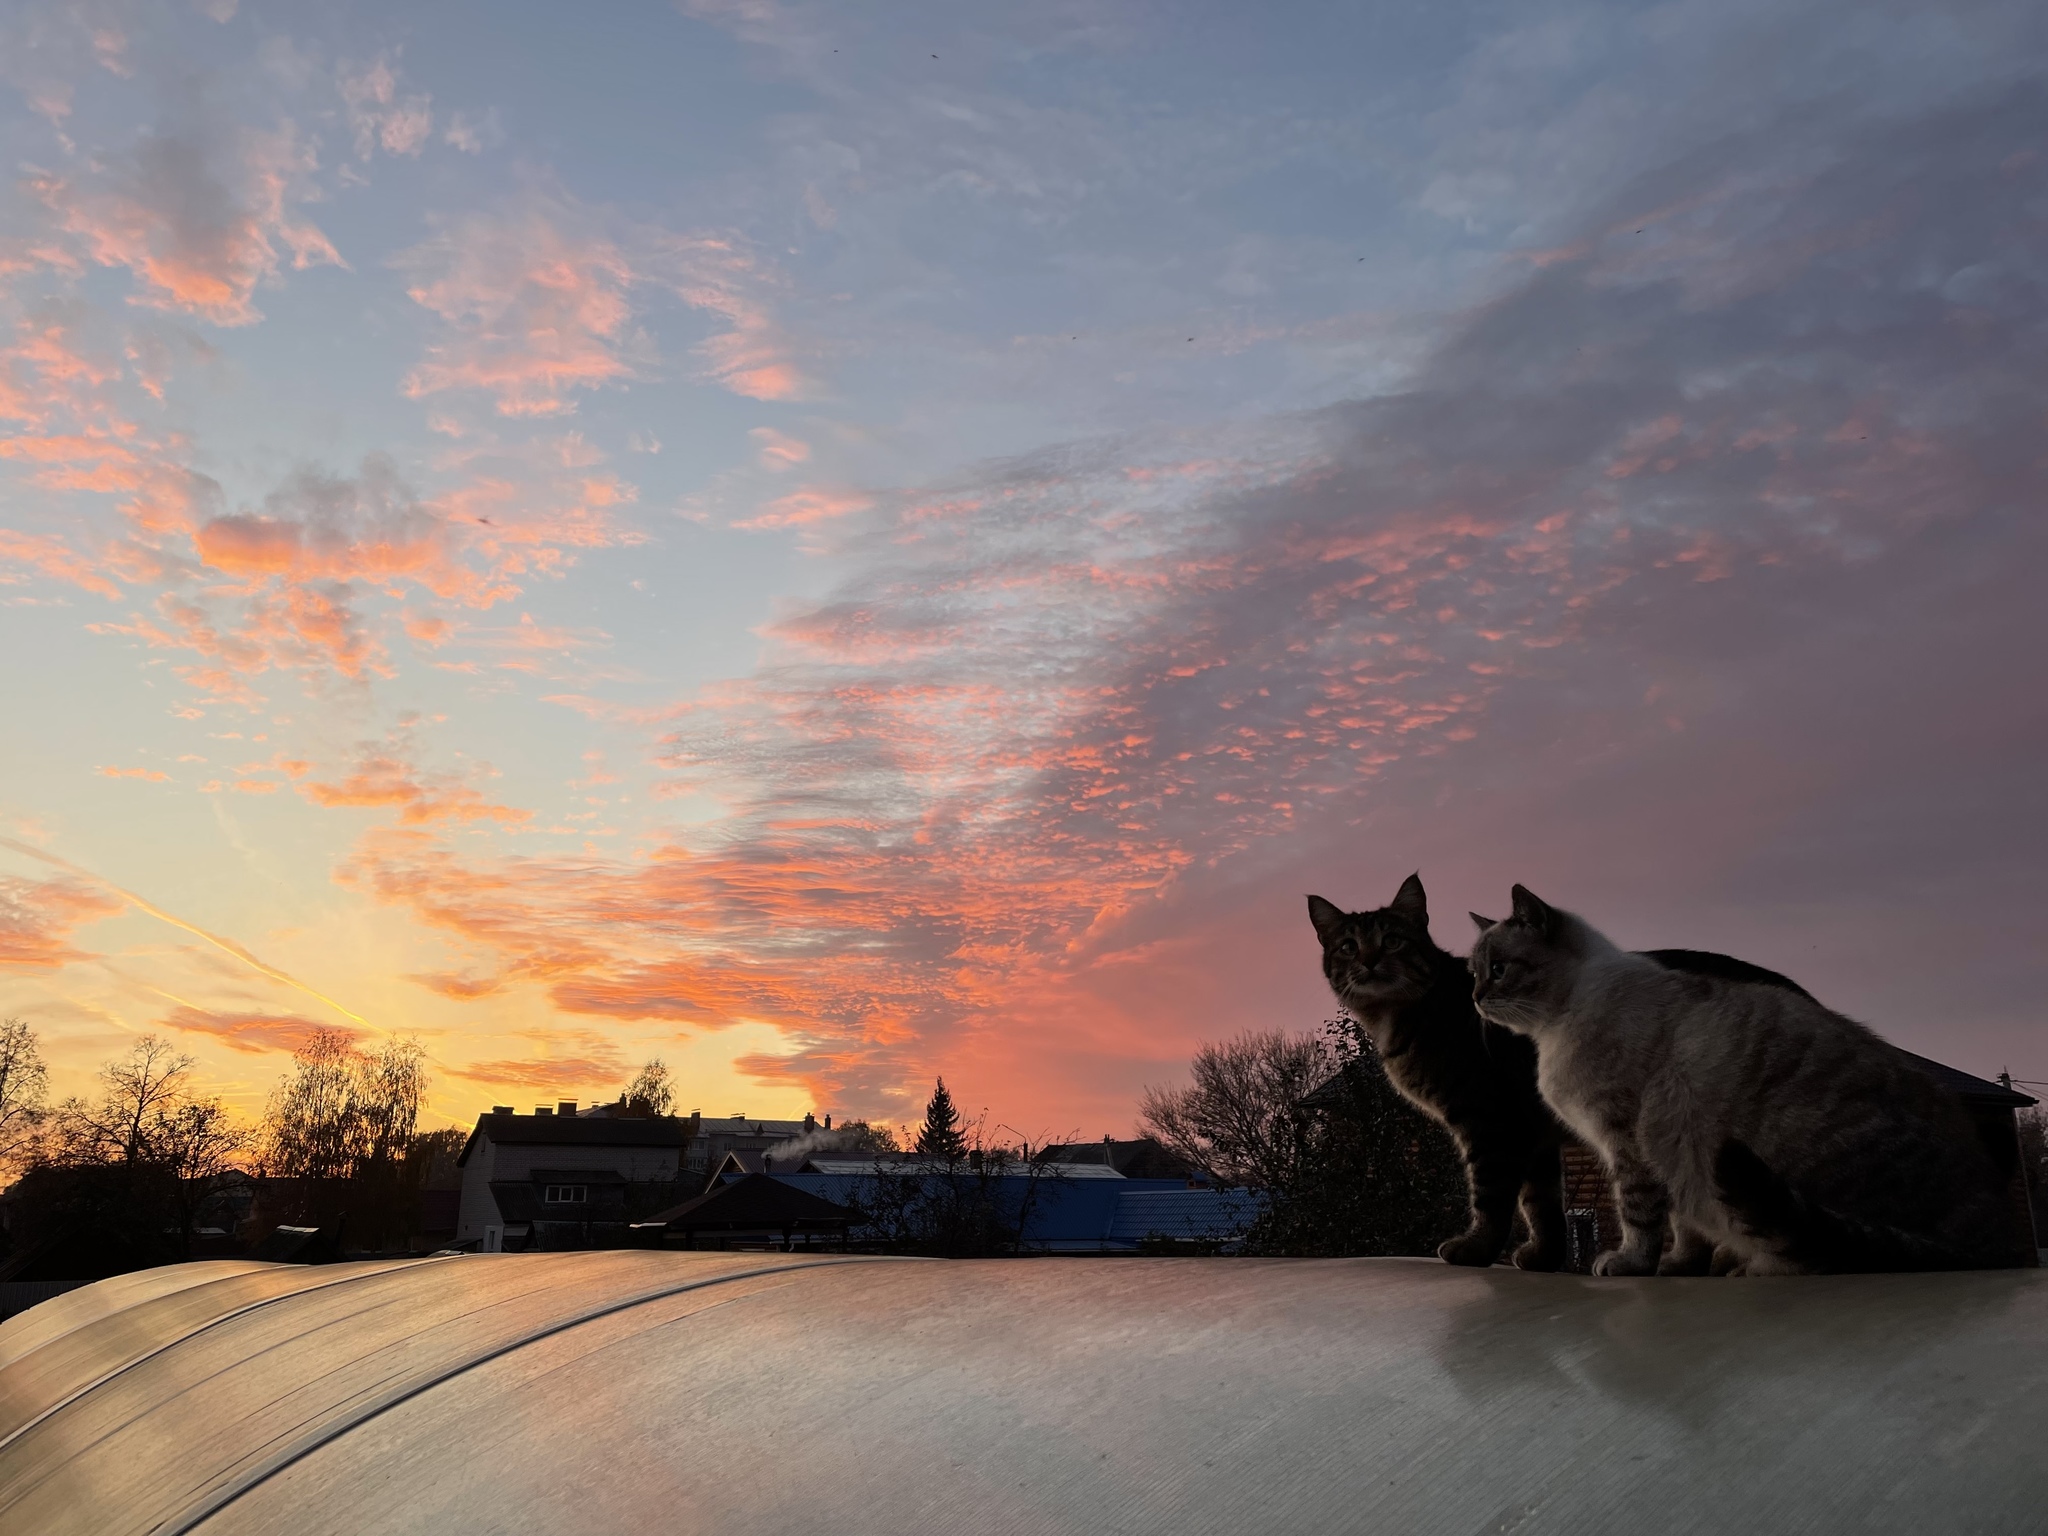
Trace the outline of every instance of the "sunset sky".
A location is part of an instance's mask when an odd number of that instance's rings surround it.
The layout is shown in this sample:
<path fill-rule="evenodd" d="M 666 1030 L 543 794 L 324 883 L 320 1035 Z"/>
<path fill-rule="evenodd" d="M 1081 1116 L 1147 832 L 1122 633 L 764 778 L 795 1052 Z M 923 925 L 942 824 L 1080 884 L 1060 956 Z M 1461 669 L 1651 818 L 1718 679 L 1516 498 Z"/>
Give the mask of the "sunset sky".
<path fill-rule="evenodd" d="M 144 1031 L 168 1035 L 250 1113 L 311 1025 L 420 1037 L 436 1073 L 430 1123 L 616 1090 L 649 1055 L 669 1061 L 685 1112 L 911 1117 L 941 1072 L 964 1110 L 1024 1133 L 1127 1134 L 1142 1085 L 1177 1079 L 1197 1042 L 1329 1014 L 1303 893 L 1377 906 L 1419 868 L 1448 947 L 1518 879 L 1629 944 L 1717 948 L 1781 970 L 1900 1043 L 1978 1073 L 2048 1079 L 2048 664 L 2048 10 L 2035 1 L 1681 0 L 1668 4 L 785 3 L 340 5 L 15 3 L 0 10 L 0 679 L 0 1008 L 39 1029 L 61 1094 Z"/>

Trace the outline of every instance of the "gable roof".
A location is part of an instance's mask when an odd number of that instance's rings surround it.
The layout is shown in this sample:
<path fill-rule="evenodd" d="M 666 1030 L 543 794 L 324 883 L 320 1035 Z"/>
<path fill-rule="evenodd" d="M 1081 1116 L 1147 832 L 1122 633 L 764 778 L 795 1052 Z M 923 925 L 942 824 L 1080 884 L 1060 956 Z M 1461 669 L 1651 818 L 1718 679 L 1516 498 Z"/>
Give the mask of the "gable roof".
<path fill-rule="evenodd" d="M 774 1228 L 846 1222 L 850 1215 L 848 1208 L 765 1174 L 753 1173 L 727 1183 L 635 1225 L 640 1226 L 662 1225 L 680 1230 Z"/>
<path fill-rule="evenodd" d="M 2017 1109 L 2031 1106 L 2039 1101 L 1999 1083 L 1982 1079 L 1932 1059 L 1901 1049 L 1900 1053 L 1939 1084 L 1951 1090 L 1967 1102 Z"/>
<path fill-rule="evenodd" d="M 674 1117 L 619 1118 L 488 1113 L 480 1117 L 456 1163 L 463 1166 L 481 1138 L 487 1135 L 497 1145 L 588 1147 L 682 1148 L 690 1138 L 686 1122 Z"/>

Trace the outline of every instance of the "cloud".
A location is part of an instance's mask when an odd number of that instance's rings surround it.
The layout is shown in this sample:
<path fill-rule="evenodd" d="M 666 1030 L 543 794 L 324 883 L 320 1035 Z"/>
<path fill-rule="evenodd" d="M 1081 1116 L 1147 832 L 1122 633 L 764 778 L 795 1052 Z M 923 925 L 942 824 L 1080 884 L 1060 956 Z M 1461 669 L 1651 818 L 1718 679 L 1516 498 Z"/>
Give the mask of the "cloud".
<path fill-rule="evenodd" d="M 122 911 L 124 903 L 110 895 L 85 884 L 65 878 L 37 881 L 0 876 L 0 971 L 36 972 L 53 970 L 90 957 L 72 946 L 69 938 L 76 929 Z"/>
<path fill-rule="evenodd" d="M 470 857 L 426 830 L 384 829 L 360 843 L 344 878 L 450 936 L 471 993 L 533 985 L 565 1012 L 715 1026 L 751 1018 L 781 1027 L 793 1051 L 745 1065 L 864 1109 L 903 1108 L 932 1063 L 964 1059 L 1015 1082 L 1058 1071 L 1039 1102 L 1126 1103 L 1148 1061 L 1274 1015 L 1233 967 L 1282 992 L 1307 1023 L 1324 1006 L 1306 956 L 1281 981 L 1244 940 L 1309 866 L 1366 888 L 1424 862 L 1458 880 L 1552 879 L 1723 930 L 1812 901 L 1818 869 L 1849 870 L 1872 964 L 1892 981 L 1930 916 L 1904 871 L 1957 895 L 1939 930 L 2005 979 L 1970 983 L 1994 1022 L 2039 989 L 1969 930 L 1972 920 L 2024 951 L 2008 870 L 2048 723 L 2027 700 L 2029 526 L 2048 383 L 2033 337 L 2048 320 L 2048 251 L 2027 215 L 2048 168 L 2022 154 L 2048 125 L 2036 94 L 1986 92 L 1883 128 L 1812 115 L 1773 121 L 1613 190 L 1570 248 L 1464 318 L 1399 391 L 1302 416 L 1168 438 L 1067 446 L 833 511 L 855 570 L 835 594 L 778 618 L 762 670 L 691 700 L 661 748 L 672 791 L 702 791 L 728 810 L 631 858 Z M 1936 747 L 1966 719 L 1982 720 L 1968 796 L 1940 794 Z M 1666 210 L 1655 245 L 1632 236 L 1649 210 Z"/>
<path fill-rule="evenodd" d="M 493 396 L 499 414 L 512 417 L 562 415 L 575 409 L 574 394 L 638 377 L 651 358 L 651 344 L 634 323 L 628 292 L 635 276 L 625 254 L 610 240 L 568 231 L 584 222 L 540 199 L 496 216 L 472 215 L 397 259 L 413 280 L 408 293 L 445 323 L 445 337 L 407 377 L 405 391 L 415 399 L 450 390 L 477 390 Z"/>
<path fill-rule="evenodd" d="M 248 1054 L 291 1053 L 299 1049 L 313 1032 L 340 1033 L 352 1039 L 363 1039 L 362 1032 L 345 1026 L 322 1023 L 296 1014 L 269 1012 L 224 1012 L 182 1003 L 164 1015 L 159 1022 L 163 1027 L 210 1038 L 232 1050 Z"/>
<path fill-rule="evenodd" d="M 436 236 L 395 259 L 411 280 L 408 293 L 443 322 L 441 334 L 405 381 L 413 398 L 471 390 L 490 396 L 500 417 L 544 417 L 574 413 L 579 394 L 648 377 L 655 367 L 655 345 L 637 316 L 635 290 L 651 286 L 671 291 L 693 307 L 718 315 L 727 328 L 700 345 L 707 377 L 736 394 L 760 400 L 799 399 L 810 386 L 768 301 L 777 284 L 738 237 L 623 227 L 616 237 L 596 232 L 614 220 L 558 197 L 532 193 L 498 210 L 447 223 Z"/>
<path fill-rule="evenodd" d="M 767 530 L 805 526 L 845 518 L 873 506 L 872 497 L 843 487 L 807 486 L 789 494 L 766 502 L 752 517 L 734 522 L 734 528 L 746 530 Z"/>
<path fill-rule="evenodd" d="M 86 259 L 100 266 L 126 268 L 139 285 L 131 302 L 190 314 L 220 326 L 242 326 L 262 317 L 253 300 L 258 285 L 276 276 L 287 257 L 292 268 L 345 264 L 323 231 L 296 211 L 308 195 L 316 158 L 288 123 L 268 131 L 206 127 L 150 135 L 102 174 L 31 171 L 25 184 Z"/>
<path fill-rule="evenodd" d="M 0 529 L 0 559 L 27 567 L 50 579 L 65 582 L 111 600 L 118 600 L 122 594 L 120 589 L 87 558 L 57 536 L 32 534 L 10 529 Z"/>
<path fill-rule="evenodd" d="M 344 102 L 359 161 L 369 161 L 379 146 L 388 154 L 418 157 L 432 133 L 431 97 L 426 92 L 399 98 L 398 75 L 389 55 L 382 55 L 365 66 L 342 65 L 337 71 L 337 86 Z"/>
<path fill-rule="evenodd" d="M 785 470 L 807 462 L 811 456 L 809 445 L 772 428 L 760 427 L 749 430 L 749 434 L 759 445 L 759 460 L 763 468 L 774 470 Z"/>
<path fill-rule="evenodd" d="M 129 778 L 160 782 L 168 780 L 169 775 L 164 771 L 142 767 L 121 768 L 108 766 L 100 766 L 95 770 L 103 776 L 113 778 Z"/>
<path fill-rule="evenodd" d="M 515 827 L 530 820 L 533 812 L 494 803 L 470 785 L 450 775 L 422 773 L 413 760 L 415 748 L 408 729 L 404 727 L 381 743 L 363 743 L 347 773 L 330 780 L 307 778 L 298 784 L 298 792 L 309 802 L 327 808 L 395 809 L 399 825 L 418 826 L 444 822 L 463 824 L 486 822 Z"/>

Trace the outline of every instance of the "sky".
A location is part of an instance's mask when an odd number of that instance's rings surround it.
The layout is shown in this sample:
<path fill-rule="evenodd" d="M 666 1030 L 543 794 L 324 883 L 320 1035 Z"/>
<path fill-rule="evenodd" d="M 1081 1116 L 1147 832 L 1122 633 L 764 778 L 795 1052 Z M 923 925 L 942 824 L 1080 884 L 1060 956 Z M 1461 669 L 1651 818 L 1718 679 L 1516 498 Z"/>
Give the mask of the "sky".
<path fill-rule="evenodd" d="M 684 1112 L 914 1118 L 939 1073 L 967 1112 L 1022 1136 L 1128 1134 L 1142 1087 L 1179 1080 L 1196 1045 L 1251 1029 L 1311 1029 L 1332 1012 L 1302 896 L 1377 907 L 1419 869 L 1447 948 L 1519 880 L 1628 945 L 1720 949 L 1785 972 L 1894 1041 L 1973 1072 L 2044 1080 L 2048 518 L 2048 9 L 2022 1 L 1675 0 L 1667 4 L 805 3 L 306 5 L 15 2 L 0 20 L 0 820 L 0 1008 L 38 1029 L 60 1094 L 152 1031 L 193 1054 L 207 1083 L 252 1114 L 312 1027 L 420 1039 L 435 1072 L 428 1122 L 462 1125 L 487 1105 L 608 1097 L 650 1056 L 670 1064 Z"/>

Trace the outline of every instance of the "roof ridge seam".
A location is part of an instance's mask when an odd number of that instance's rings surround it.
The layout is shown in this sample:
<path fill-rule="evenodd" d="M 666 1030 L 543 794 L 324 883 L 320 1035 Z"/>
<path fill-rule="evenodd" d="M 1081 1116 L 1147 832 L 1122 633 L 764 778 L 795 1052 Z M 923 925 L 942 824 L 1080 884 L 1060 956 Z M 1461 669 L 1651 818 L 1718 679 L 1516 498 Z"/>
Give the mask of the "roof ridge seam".
<path fill-rule="evenodd" d="M 432 1389 L 517 1350 L 576 1327 L 671 1296 L 741 1280 L 856 1263 L 944 1262 L 883 1255 L 845 1255 L 832 1258 L 774 1265 L 664 1287 L 598 1307 L 529 1332 L 353 1411 L 320 1428 L 309 1440 L 189 1503 L 185 1509 L 152 1527 L 152 1536 L 184 1536 L 239 1498 L 347 1432 Z"/>

